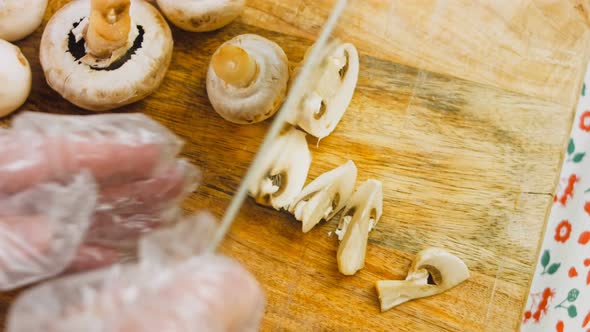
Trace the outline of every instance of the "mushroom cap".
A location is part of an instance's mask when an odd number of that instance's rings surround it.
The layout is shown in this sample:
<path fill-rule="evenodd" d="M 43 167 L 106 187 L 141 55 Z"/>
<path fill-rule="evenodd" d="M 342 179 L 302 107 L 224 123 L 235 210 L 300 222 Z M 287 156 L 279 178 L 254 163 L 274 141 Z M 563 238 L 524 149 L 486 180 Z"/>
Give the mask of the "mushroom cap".
<path fill-rule="evenodd" d="M 6 116 L 20 107 L 26 100 L 30 93 L 32 76 L 30 67 L 27 60 L 18 47 L 6 41 L 0 39 L 0 79 L 5 82 L 11 82 L 4 84 L 0 84 L 0 117 Z"/>
<path fill-rule="evenodd" d="M 236 18 L 242 13 L 245 6 L 245 0 L 157 0 L 158 5 L 166 17 L 176 26 L 184 30 L 194 32 L 199 32 L 212 31 L 223 27 L 228 24 Z"/>
<path fill-rule="evenodd" d="M 9 41 L 16 41 L 25 38 L 36 30 L 41 24 L 48 2 L 47 0 L 4 0 L 0 2 L 0 38 Z"/>
<path fill-rule="evenodd" d="M 271 147 L 264 160 L 264 167 L 260 168 L 256 177 L 257 181 L 249 184 L 249 191 L 251 196 L 255 197 L 258 203 L 265 205 L 269 205 L 278 210 L 289 206 L 297 195 L 302 189 L 305 183 L 311 162 L 311 154 L 308 147 L 304 132 L 291 128 L 285 133 L 278 137 Z M 276 185 L 269 180 L 275 175 L 280 175 L 280 184 Z"/>
<path fill-rule="evenodd" d="M 297 111 L 290 113 L 289 123 L 300 127 L 310 134 L 321 139 L 329 135 L 334 130 L 346 111 L 352 99 L 357 83 L 359 71 L 359 55 L 353 44 L 348 43 L 342 44 L 336 42 L 326 49 L 322 62 L 319 66 L 316 79 L 311 85 Z"/>
<path fill-rule="evenodd" d="M 435 284 L 442 290 L 446 290 L 459 284 L 469 278 L 469 271 L 467 266 L 461 259 L 445 250 L 438 248 L 427 248 L 418 253 L 409 271 L 407 280 L 412 280 L 420 278 L 423 273 L 421 271 L 427 271 L 432 277 Z"/>
<path fill-rule="evenodd" d="M 218 114 L 228 121 L 240 124 L 245 124 L 263 121 L 276 113 L 286 94 L 289 74 L 288 69 L 288 58 L 280 46 L 270 40 L 254 34 L 245 34 L 236 37 L 226 42 L 222 45 L 233 45 L 244 49 L 254 60 L 258 67 L 258 72 L 252 83 L 245 87 L 240 87 L 229 84 L 218 77 L 211 64 L 208 69 L 206 86 L 209 99 L 213 107 Z"/>
<path fill-rule="evenodd" d="M 66 99 L 76 105 L 89 110 L 98 111 L 108 110 L 126 105 L 142 99 L 159 87 L 165 75 L 171 60 L 173 44 L 171 32 L 165 20 L 156 8 L 143 0 L 132 0 L 130 12 L 132 20 L 132 31 L 128 45 L 132 45 L 136 39 L 139 27 L 144 31 L 141 45 L 121 67 L 111 70 L 97 70 L 92 68 L 84 61 L 77 60 L 69 51 L 69 35 L 75 25 L 87 24 L 86 18 L 90 13 L 90 0 L 77 0 L 69 3 L 54 15 L 45 28 L 41 42 L 40 59 L 48 84 Z M 82 31 L 83 27 L 76 27 Z"/>

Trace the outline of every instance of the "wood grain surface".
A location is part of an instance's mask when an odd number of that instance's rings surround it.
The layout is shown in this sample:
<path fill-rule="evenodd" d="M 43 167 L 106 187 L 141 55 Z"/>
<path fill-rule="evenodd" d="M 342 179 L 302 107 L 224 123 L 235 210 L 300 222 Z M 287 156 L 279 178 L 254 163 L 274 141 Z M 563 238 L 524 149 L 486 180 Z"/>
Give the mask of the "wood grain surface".
<path fill-rule="evenodd" d="M 351 158 L 359 166 L 359 183 L 370 177 L 382 180 L 384 187 L 384 211 L 382 219 L 370 238 L 365 268 L 353 278 L 338 274 L 335 257 L 338 244 L 336 237 L 327 235 L 336 228 L 337 220 L 321 224 L 305 236 L 300 230 L 301 224 L 287 214 L 260 207 L 248 199 L 221 250 L 245 264 L 258 278 L 266 290 L 268 301 L 263 331 L 510 331 L 517 330 L 556 180 L 590 48 L 588 2 L 573 0 L 424 0 L 410 1 L 353 0 L 334 34 L 356 45 L 362 58 L 358 85 L 352 104 L 334 133 L 319 143 L 309 138 L 313 158 L 311 179 Z M 147 99 L 120 110 L 126 112 L 144 112 L 171 128 L 187 142 L 183 154 L 204 170 L 204 183 L 185 205 L 188 211 L 207 209 L 221 217 L 253 157 L 270 121 L 245 127 L 224 121 L 212 110 L 205 92 L 205 75 L 210 55 L 224 41 L 242 33 L 257 33 L 281 44 L 293 65 L 299 62 L 319 31 L 334 1 L 278 0 L 249 0 L 245 13 L 235 22 L 218 32 L 195 34 L 173 29 L 175 48 L 171 68 L 161 88 Z M 403 279 L 415 253 L 428 246 L 444 247 L 465 260 L 472 272 L 470 280 L 440 296 L 410 302 L 380 314 L 374 282 L 380 279 Z M 32 94 L 22 109 L 69 114 L 88 114 L 62 99 L 46 85 L 37 57 L 42 28 L 18 44 L 31 62 L 34 77 Z M 0 311 L 4 320 L 8 306 L 18 292 L 0 294 Z M 45 22 L 66 1 L 50 0 Z"/>

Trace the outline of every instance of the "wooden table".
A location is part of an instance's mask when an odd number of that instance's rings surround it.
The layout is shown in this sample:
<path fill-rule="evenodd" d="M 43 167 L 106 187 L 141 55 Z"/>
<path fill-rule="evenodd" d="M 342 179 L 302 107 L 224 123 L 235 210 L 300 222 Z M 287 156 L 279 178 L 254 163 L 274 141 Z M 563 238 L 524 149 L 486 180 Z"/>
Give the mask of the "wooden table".
<path fill-rule="evenodd" d="M 335 258 L 338 240 L 330 234 L 338 220 L 322 223 L 305 236 L 300 230 L 300 224 L 289 215 L 255 205 L 250 199 L 244 206 L 221 250 L 245 264 L 263 283 L 269 301 L 262 330 L 323 331 L 511 331 L 517 328 L 536 259 L 539 242 L 552 196 L 590 48 L 588 3 L 576 0 L 424 0 L 409 1 L 353 0 L 335 35 L 356 45 L 361 54 L 361 70 L 357 90 L 351 105 L 336 131 L 317 146 L 315 140 L 309 139 L 314 159 L 309 176 L 314 177 L 352 158 L 359 168 L 359 181 L 374 177 L 384 182 L 384 216 L 370 238 L 365 269 L 352 278 L 338 274 Z M 146 100 L 124 108 L 125 112 L 144 112 L 171 128 L 188 143 L 183 154 L 204 170 L 204 184 L 185 204 L 189 211 L 208 209 L 221 217 L 257 149 L 270 122 L 242 127 L 222 120 L 208 104 L 204 83 L 209 57 L 222 42 L 241 33 L 256 33 L 277 41 L 284 48 L 292 64 L 299 62 L 322 26 L 333 1 L 250 0 L 243 16 L 231 25 L 214 33 L 194 34 L 174 29 L 175 47 L 171 68 L 160 90 Z M 412 302 L 380 314 L 374 284 L 375 280 L 404 278 L 414 253 L 430 245 L 446 248 L 464 259 L 473 273 L 469 281 L 442 295 Z M 42 27 L 33 35 L 18 43 L 32 64 L 34 78 L 32 94 L 23 109 L 74 114 L 88 114 L 68 103 L 46 85 L 37 56 Z M 8 293 L 0 298 L 3 317 L 15 293 Z M 46 19 L 67 1 L 51 0 Z"/>

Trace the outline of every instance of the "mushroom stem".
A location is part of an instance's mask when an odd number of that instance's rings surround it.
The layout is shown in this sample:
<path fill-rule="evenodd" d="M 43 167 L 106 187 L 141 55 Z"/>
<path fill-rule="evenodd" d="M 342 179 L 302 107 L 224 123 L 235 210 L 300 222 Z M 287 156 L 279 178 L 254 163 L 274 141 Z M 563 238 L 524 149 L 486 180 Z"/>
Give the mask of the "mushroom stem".
<path fill-rule="evenodd" d="M 86 35 L 86 45 L 90 53 L 96 57 L 108 57 L 116 50 L 126 45 L 131 28 L 131 20 L 129 12 L 130 6 L 130 0 L 91 0 L 91 10 L 88 28 Z"/>
<path fill-rule="evenodd" d="M 425 278 L 409 280 L 382 280 L 377 282 L 376 285 L 377 290 L 381 304 L 381 311 L 386 311 L 405 302 L 415 299 L 431 296 L 440 293 L 439 287 L 435 285 L 431 285 L 427 283 L 428 274 Z"/>
<path fill-rule="evenodd" d="M 213 56 L 211 62 L 213 68 L 218 77 L 227 83 L 235 86 L 242 87 L 248 86 L 252 83 L 256 76 L 258 69 L 256 61 L 249 55 L 247 51 L 240 47 L 232 45 L 226 45 L 219 48 L 219 49 Z"/>

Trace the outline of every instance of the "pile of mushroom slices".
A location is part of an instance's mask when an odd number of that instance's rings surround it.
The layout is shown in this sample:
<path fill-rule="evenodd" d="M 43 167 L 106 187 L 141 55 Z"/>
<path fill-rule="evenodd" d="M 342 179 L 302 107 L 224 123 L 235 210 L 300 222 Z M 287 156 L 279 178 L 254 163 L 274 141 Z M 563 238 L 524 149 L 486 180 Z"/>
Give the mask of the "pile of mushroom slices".
<path fill-rule="evenodd" d="M 289 124 L 273 143 L 253 182 L 249 186 L 249 193 L 258 204 L 272 207 L 277 210 L 286 210 L 302 223 L 302 232 L 307 233 L 322 220 L 328 221 L 342 211 L 336 233 L 340 242 L 337 254 L 338 270 L 345 275 L 354 275 L 364 266 L 369 234 L 375 227 L 382 215 L 383 195 L 381 182 L 374 179 L 367 180 L 354 190 L 357 178 L 357 166 L 350 160 L 340 166 L 321 175 L 305 186 L 312 159 L 306 138 L 306 132 L 320 139 L 332 133 L 349 106 L 356 86 L 359 72 L 359 58 L 356 48 L 351 44 L 335 42 L 325 49 L 316 78 L 305 93 L 299 108 L 290 113 L 288 119 Z M 288 86 L 288 58 L 279 45 L 258 35 L 244 34 L 227 41 L 216 50 L 212 57 L 207 76 L 207 90 L 210 101 L 216 112 L 226 120 L 240 124 L 257 123 L 270 117 L 277 111 L 286 95 Z M 378 281 L 377 286 L 383 311 L 409 300 L 441 293 L 467 279 L 469 275 L 468 269 L 461 260 L 444 250 L 431 248 L 419 253 L 405 281 Z M 300 66 L 293 71 L 297 76 Z"/>
<path fill-rule="evenodd" d="M 25 38 L 36 30 L 41 24 L 47 5 L 47 0 L 4 0 L 0 2 L 0 78 L 6 80 L 5 84 L 0 84 L 0 118 L 10 114 L 24 104 L 30 93 L 31 89 L 32 75 L 30 66 L 28 61 L 19 48 L 11 43 Z"/>

